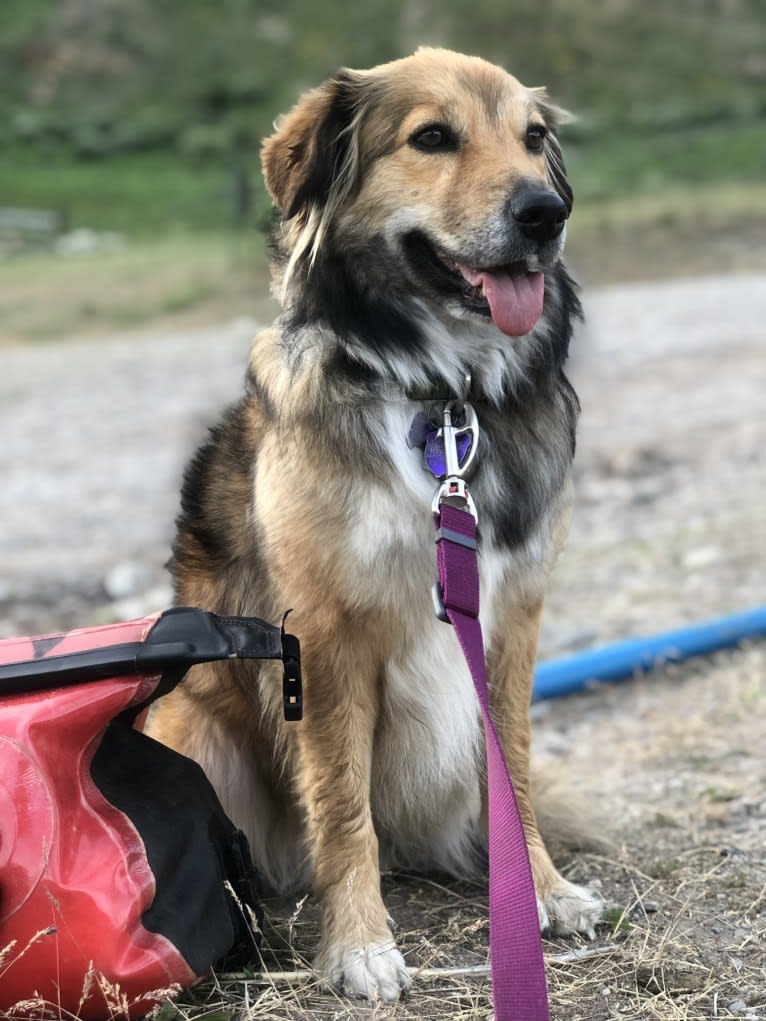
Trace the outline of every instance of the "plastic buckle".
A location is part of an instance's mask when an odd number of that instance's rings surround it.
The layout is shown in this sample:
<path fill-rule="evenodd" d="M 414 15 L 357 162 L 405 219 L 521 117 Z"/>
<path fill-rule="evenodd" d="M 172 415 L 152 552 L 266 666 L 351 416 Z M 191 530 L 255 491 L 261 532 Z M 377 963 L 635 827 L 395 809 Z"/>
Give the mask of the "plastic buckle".
<path fill-rule="evenodd" d="M 300 643 L 297 637 L 284 631 L 284 623 L 289 611 L 284 615 L 282 623 L 283 696 L 283 709 L 285 721 L 296 722 L 301 720 L 303 715 L 302 686 L 302 678 L 300 652 Z"/>

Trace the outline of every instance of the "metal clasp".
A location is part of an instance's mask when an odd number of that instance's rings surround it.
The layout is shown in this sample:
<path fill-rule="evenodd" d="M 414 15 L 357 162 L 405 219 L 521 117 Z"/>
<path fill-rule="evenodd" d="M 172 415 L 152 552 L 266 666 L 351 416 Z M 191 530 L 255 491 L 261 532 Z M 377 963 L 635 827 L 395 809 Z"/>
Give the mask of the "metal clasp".
<path fill-rule="evenodd" d="M 477 523 L 478 517 L 475 505 L 465 482 L 459 478 L 449 477 L 437 487 L 432 504 L 432 511 L 435 518 L 439 515 L 442 502 L 463 509 L 467 509 Z"/>
<path fill-rule="evenodd" d="M 466 509 L 478 520 L 475 506 L 465 482 L 465 476 L 469 473 L 475 458 L 478 445 L 479 431 L 478 418 L 472 406 L 466 402 L 462 407 L 465 422 L 459 426 L 453 425 L 453 412 L 455 408 L 455 402 L 448 402 L 443 409 L 442 425 L 438 434 L 443 440 L 445 463 L 445 475 L 435 493 L 432 506 L 434 516 L 438 516 L 441 503 L 446 503 Z M 461 464 L 458 449 L 457 436 L 465 433 L 470 433 L 471 443 Z"/>
<path fill-rule="evenodd" d="M 445 459 L 445 479 L 450 477 L 465 478 L 469 476 L 475 459 L 478 446 L 479 430 L 478 418 L 472 404 L 450 401 L 445 404 L 442 414 L 442 425 L 437 433 L 437 437 L 443 440 Z M 467 435 L 470 442 L 461 462 L 457 439 Z M 462 412 L 463 421 L 459 426 L 454 423 L 453 418 L 458 411 Z"/>

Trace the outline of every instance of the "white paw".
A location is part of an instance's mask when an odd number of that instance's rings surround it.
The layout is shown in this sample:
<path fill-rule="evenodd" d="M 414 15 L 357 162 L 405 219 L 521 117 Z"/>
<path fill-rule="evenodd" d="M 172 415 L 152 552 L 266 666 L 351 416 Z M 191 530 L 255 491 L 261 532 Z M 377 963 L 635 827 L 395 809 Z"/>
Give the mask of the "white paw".
<path fill-rule="evenodd" d="M 317 970 L 325 976 L 333 986 L 342 988 L 347 996 L 387 1002 L 395 1001 L 411 981 L 403 957 L 392 940 L 343 951 L 329 951 L 321 953 L 317 960 Z"/>
<path fill-rule="evenodd" d="M 603 911 L 604 903 L 600 896 L 589 888 L 567 882 L 563 882 L 542 900 L 538 900 L 538 911 L 541 929 L 549 929 L 559 935 L 568 935 L 578 932 L 592 940 L 595 936 L 595 925 L 600 919 Z"/>

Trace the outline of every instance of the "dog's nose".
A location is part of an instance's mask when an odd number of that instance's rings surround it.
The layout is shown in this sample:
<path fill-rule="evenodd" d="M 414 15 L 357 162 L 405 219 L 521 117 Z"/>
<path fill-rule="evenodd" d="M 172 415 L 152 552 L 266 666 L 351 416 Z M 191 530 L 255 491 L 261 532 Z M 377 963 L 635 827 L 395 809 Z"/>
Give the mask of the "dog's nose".
<path fill-rule="evenodd" d="M 512 196 L 510 204 L 511 213 L 518 224 L 521 232 L 527 239 L 542 243 L 553 240 L 561 234 L 569 214 L 567 206 L 557 193 L 548 189 L 527 187 L 519 190 Z"/>

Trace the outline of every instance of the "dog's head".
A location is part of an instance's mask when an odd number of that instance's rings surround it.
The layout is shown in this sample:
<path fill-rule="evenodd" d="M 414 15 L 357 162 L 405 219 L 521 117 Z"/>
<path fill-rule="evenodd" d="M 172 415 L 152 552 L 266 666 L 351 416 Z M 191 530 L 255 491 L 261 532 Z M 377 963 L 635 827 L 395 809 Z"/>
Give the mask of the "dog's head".
<path fill-rule="evenodd" d="M 264 179 L 282 218 L 283 277 L 286 297 L 297 277 L 304 293 L 313 267 L 329 258 L 337 268 L 342 262 L 367 295 L 384 291 L 390 305 L 427 307 L 485 330 L 492 324 L 505 335 L 522 336 L 532 331 L 543 312 L 545 275 L 559 261 L 572 200 L 555 131 L 562 114 L 539 89 L 528 89 L 502 69 L 479 59 L 441 50 L 421 49 L 412 56 L 364 72 L 344 70 L 302 98 L 263 146 Z"/>

